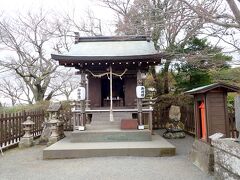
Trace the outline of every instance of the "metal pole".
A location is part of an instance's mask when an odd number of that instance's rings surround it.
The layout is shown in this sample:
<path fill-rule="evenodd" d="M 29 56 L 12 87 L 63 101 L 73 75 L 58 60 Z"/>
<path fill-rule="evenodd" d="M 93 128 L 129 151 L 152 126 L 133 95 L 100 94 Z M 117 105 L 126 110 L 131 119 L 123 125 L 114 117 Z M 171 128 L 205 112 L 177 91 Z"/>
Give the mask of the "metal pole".
<path fill-rule="evenodd" d="M 112 67 L 110 64 L 110 122 L 113 122 L 114 121 L 113 114 L 113 106 L 112 91 Z"/>

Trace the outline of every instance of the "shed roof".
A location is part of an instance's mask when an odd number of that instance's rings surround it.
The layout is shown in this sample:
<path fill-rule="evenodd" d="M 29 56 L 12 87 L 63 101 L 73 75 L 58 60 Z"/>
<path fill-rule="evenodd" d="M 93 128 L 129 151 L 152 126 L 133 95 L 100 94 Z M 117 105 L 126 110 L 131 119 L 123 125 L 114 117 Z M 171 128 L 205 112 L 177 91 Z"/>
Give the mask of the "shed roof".
<path fill-rule="evenodd" d="M 153 58 L 155 62 L 157 58 L 159 59 L 163 56 L 154 48 L 154 43 L 144 36 L 111 36 L 113 37 L 105 36 L 100 37 L 80 37 L 77 42 L 70 51 L 64 54 L 52 54 L 52 58 L 56 60 L 75 61 L 101 60 L 122 60 L 126 59 L 130 60 L 135 59 L 145 59 L 143 58 L 149 59 Z"/>
<path fill-rule="evenodd" d="M 219 83 L 215 83 L 208 85 L 199 87 L 185 92 L 186 94 L 190 94 L 191 95 L 205 93 L 214 89 L 218 88 L 222 88 L 226 89 L 227 92 L 239 92 L 240 90 L 240 88 L 238 86 L 230 85 L 225 83 L 221 83 L 221 82 Z"/>

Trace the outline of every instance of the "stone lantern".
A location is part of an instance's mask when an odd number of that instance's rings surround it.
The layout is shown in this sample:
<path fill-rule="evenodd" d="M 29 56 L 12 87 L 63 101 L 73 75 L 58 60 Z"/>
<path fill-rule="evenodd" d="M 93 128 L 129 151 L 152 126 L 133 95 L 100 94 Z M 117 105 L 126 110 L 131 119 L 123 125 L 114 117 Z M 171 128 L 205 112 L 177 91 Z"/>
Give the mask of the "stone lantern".
<path fill-rule="evenodd" d="M 62 119 L 61 117 L 60 110 L 62 110 L 62 104 L 59 102 L 51 102 L 47 110 L 49 117 L 50 118 L 46 118 L 44 123 L 43 124 L 43 129 L 39 142 L 42 144 L 46 144 L 48 142 L 51 135 L 51 128 L 50 130 L 51 123 L 49 123 L 53 116 L 58 119 Z M 61 121 L 57 124 L 57 128 L 60 134 L 60 137 L 63 138 L 65 137 L 64 133 L 64 129 L 63 125 L 64 123 L 65 122 Z"/>
<path fill-rule="evenodd" d="M 60 122 L 56 117 L 56 115 L 53 115 L 51 119 L 48 123 L 49 125 L 50 123 L 51 136 L 50 134 L 48 145 L 50 145 L 56 143 L 60 138 L 59 131 L 58 133 L 59 128 L 58 130 L 58 125 Z"/>
<path fill-rule="evenodd" d="M 30 116 L 28 116 L 26 122 L 25 120 L 22 124 L 24 128 L 23 129 L 25 132 L 24 136 L 21 139 L 19 143 L 19 146 L 20 148 L 29 147 L 33 146 L 34 142 L 33 144 L 33 134 L 31 132 L 32 128 L 35 123 L 32 121 Z"/>

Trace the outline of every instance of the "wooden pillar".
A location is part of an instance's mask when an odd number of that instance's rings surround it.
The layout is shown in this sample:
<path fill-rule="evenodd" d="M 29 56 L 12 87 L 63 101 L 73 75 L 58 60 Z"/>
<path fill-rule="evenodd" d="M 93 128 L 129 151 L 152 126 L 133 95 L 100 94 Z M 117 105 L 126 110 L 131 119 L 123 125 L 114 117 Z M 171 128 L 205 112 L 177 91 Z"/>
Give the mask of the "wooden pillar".
<path fill-rule="evenodd" d="M 86 75 L 86 78 L 87 76 L 85 83 L 86 81 L 86 87 L 85 85 L 86 89 L 86 109 L 89 109 L 90 102 L 89 104 L 90 100 L 89 102 L 89 81 L 88 77 L 90 76 Z"/>
<path fill-rule="evenodd" d="M 138 119 L 140 127 L 142 124 L 143 126 L 142 115 L 142 99 L 141 98 L 137 98 L 137 103 L 138 115 Z M 142 86 L 143 84 L 141 76 L 141 72 L 142 71 L 138 70 L 137 75 L 137 86 Z"/>
<path fill-rule="evenodd" d="M 81 119 L 80 123 L 80 126 L 84 126 L 85 128 L 86 120 L 86 115 L 85 111 L 86 107 L 86 97 L 85 98 L 85 99 L 80 101 L 81 113 L 80 117 L 81 115 L 80 121 Z M 81 74 L 81 79 L 80 86 L 85 88 L 85 92 L 86 90 L 86 75 L 84 71 L 82 71 Z M 86 96 L 86 92 L 85 95 Z"/>
<path fill-rule="evenodd" d="M 149 114 L 149 129 L 153 135 L 152 126 L 152 111 L 150 111 Z"/>
<path fill-rule="evenodd" d="M 81 113 L 79 113 L 80 108 L 80 104 L 78 100 L 76 101 L 74 101 L 74 105 L 73 116 L 73 130 L 77 129 L 75 128 L 79 126 L 80 126 L 81 117 Z"/>

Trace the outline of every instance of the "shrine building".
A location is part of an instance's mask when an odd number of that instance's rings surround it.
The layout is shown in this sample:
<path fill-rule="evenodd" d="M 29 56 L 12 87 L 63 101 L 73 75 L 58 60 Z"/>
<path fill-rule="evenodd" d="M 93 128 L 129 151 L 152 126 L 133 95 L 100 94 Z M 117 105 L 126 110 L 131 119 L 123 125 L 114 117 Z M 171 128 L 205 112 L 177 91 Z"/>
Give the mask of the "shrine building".
<path fill-rule="evenodd" d="M 143 74 L 148 72 L 149 68 L 157 65 L 161 63 L 161 59 L 166 58 L 164 55 L 156 51 L 153 43 L 149 37 L 144 36 L 86 37 L 80 37 L 75 32 L 75 44 L 71 50 L 65 54 L 52 54 L 52 59 L 57 60 L 60 65 L 67 67 L 74 67 L 79 75 L 79 79 L 80 83 L 72 111 L 73 113 L 73 130 L 68 136 L 43 150 L 43 159 L 56 159 L 90 157 L 121 156 L 144 156 L 151 157 L 175 155 L 176 148 L 160 136 L 152 133 L 152 119 L 153 103 L 154 99 L 147 99 L 145 96 L 145 88 L 143 84 Z"/>
<path fill-rule="evenodd" d="M 75 43 L 72 49 L 68 53 L 62 54 L 52 54 L 52 59 L 57 60 L 60 65 L 67 67 L 73 67 L 78 70 L 78 73 L 81 77 L 81 86 L 86 89 L 86 101 L 89 105 L 89 107 L 85 108 L 84 113 L 91 115 L 92 119 L 100 116 L 96 112 L 110 112 L 110 122 L 116 112 L 122 112 L 129 113 L 129 117 L 124 118 L 133 118 L 133 114 L 138 114 L 138 119 L 141 126 L 142 122 L 142 118 L 141 113 L 145 111 L 148 112 L 153 110 L 151 109 L 142 107 L 142 98 L 137 98 L 136 93 L 136 87 L 143 85 L 142 77 L 145 72 L 146 74 L 151 66 L 155 66 L 161 64 L 161 59 L 165 57 L 155 49 L 154 44 L 148 36 L 111 36 L 89 37 L 80 37 L 79 33 L 75 33 Z"/>

